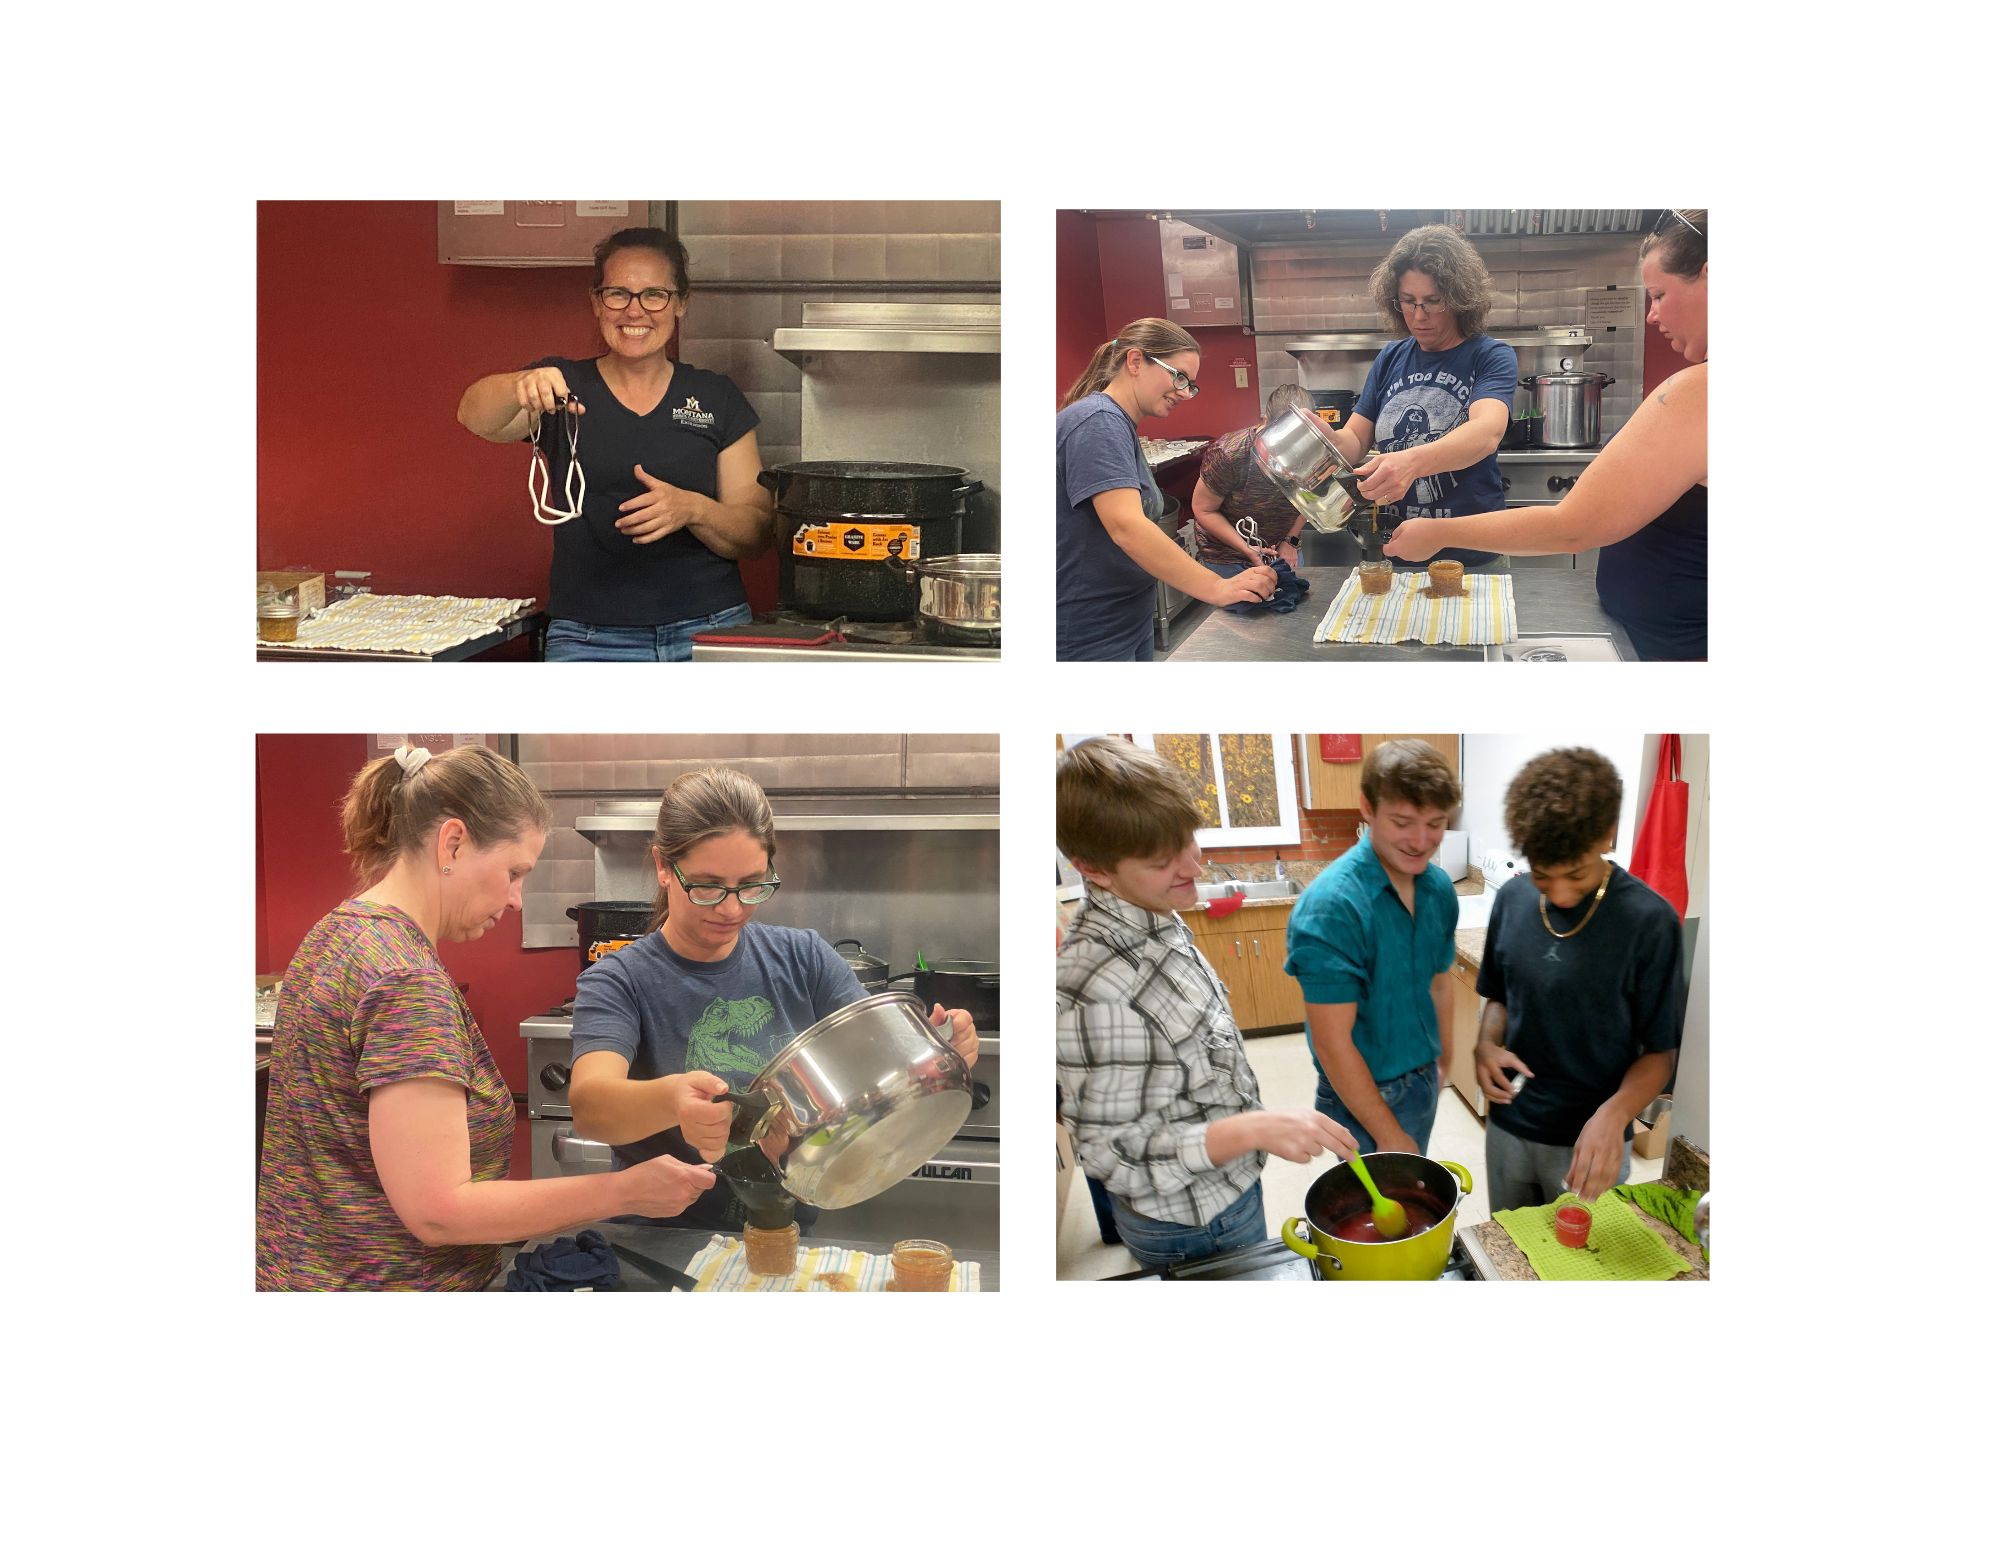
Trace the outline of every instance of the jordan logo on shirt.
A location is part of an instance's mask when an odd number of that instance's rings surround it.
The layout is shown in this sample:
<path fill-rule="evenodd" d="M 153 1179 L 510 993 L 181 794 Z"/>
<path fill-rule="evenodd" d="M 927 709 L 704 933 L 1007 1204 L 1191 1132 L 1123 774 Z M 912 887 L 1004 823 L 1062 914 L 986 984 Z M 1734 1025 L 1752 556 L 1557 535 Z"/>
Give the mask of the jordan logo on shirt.
<path fill-rule="evenodd" d="M 1560 963 L 1561 959 L 1557 943 L 1552 942 L 1542 960 Z"/>

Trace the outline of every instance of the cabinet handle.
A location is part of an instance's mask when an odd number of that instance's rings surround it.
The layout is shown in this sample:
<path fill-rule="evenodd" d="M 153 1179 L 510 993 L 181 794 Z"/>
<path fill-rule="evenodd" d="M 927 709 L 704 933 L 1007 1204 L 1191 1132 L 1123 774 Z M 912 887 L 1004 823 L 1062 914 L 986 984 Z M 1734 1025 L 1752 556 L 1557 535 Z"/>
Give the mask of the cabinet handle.
<path fill-rule="evenodd" d="M 1253 941 L 1253 955 L 1261 957 L 1261 939 L 1256 937 Z"/>
<path fill-rule="evenodd" d="M 1236 957 L 1240 959 L 1242 957 L 1241 938 L 1233 939 L 1234 952 Z"/>

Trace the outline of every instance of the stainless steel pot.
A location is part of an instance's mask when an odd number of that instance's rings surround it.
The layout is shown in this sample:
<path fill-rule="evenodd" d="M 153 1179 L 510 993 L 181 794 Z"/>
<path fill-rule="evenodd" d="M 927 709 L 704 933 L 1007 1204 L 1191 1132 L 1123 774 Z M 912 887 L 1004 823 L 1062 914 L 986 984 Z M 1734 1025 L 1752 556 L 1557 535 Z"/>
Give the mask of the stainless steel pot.
<path fill-rule="evenodd" d="M 931 1027 L 922 1001 L 905 992 L 889 992 L 861 999 L 825 1017 L 790 1041 L 748 1085 L 747 1095 L 770 1100 L 771 1110 L 757 1122 L 757 1137 L 783 1136 L 783 1149 L 775 1159 L 787 1189 L 801 1200 L 826 1209 L 862 1203 L 895 1185 L 937 1154 L 959 1128 L 974 1105 L 969 1070 L 939 1029 Z"/>
<path fill-rule="evenodd" d="M 999 554 L 958 554 L 953 556 L 921 559 L 913 566 L 918 591 L 917 614 L 921 622 L 969 632 L 998 634 L 1001 624 L 1001 560 Z"/>
<path fill-rule="evenodd" d="M 832 946 L 853 971 L 862 986 L 871 990 L 880 990 L 888 984 L 890 977 L 888 962 L 867 951 L 858 939 L 843 939 L 834 942 Z"/>
<path fill-rule="evenodd" d="M 1532 413 L 1537 416 L 1536 443 L 1549 448 L 1589 448 L 1599 444 L 1602 389 L 1616 380 L 1601 372 L 1565 372 L 1522 377 L 1521 384 L 1530 391 Z"/>
<path fill-rule="evenodd" d="M 1288 407 L 1264 422 L 1252 440 L 1258 466 L 1317 530 L 1338 531 L 1349 521 L 1360 501 L 1351 466 L 1334 442 L 1332 428 L 1315 414 Z"/>

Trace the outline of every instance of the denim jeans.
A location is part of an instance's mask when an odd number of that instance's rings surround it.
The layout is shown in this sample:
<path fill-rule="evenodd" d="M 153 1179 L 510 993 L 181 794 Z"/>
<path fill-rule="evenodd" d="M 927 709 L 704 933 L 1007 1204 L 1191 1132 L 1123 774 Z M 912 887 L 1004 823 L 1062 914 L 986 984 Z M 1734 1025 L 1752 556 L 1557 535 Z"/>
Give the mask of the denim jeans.
<path fill-rule="evenodd" d="M 1128 1250 L 1142 1266 L 1159 1269 L 1261 1243 L 1269 1237 L 1265 1219 L 1261 1182 L 1257 1183 L 1207 1225 L 1191 1225 L 1159 1221 L 1136 1214 L 1114 1195 L 1112 1202 L 1119 1235 Z"/>
<path fill-rule="evenodd" d="M 1436 1063 L 1428 1063 L 1377 1087 L 1377 1092 L 1403 1130 L 1415 1141 L 1419 1154 L 1425 1152 L 1434 1122 L 1441 1085 Z M 1364 1154 L 1378 1150 L 1379 1143 L 1362 1122 L 1346 1108 L 1323 1073 L 1319 1075 L 1314 1108 L 1349 1130 Z"/>
<path fill-rule="evenodd" d="M 1489 1212 L 1544 1205 L 1555 1200 L 1566 1189 L 1563 1182 L 1574 1155 L 1574 1146 L 1542 1144 L 1510 1134 L 1489 1118 L 1486 1124 L 1486 1187 Z M 1628 1182 L 1631 1170 L 1631 1143 L 1625 1143 L 1616 1185 Z"/>
<path fill-rule="evenodd" d="M 686 661 L 692 658 L 692 639 L 698 633 L 751 621 L 751 612 L 746 603 L 710 615 L 653 627 L 617 627 L 589 624 L 567 619 L 553 619 L 547 628 L 544 658 L 551 662 L 601 661 Z"/>

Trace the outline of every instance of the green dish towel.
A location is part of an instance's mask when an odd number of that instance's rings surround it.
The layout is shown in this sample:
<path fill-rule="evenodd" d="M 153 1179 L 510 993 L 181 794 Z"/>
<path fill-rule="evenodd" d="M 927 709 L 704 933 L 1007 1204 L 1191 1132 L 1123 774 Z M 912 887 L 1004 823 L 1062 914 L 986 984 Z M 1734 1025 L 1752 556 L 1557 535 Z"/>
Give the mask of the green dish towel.
<path fill-rule="evenodd" d="M 1660 1183 L 1653 1182 L 1613 1187 L 1611 1194 L 1625 1200 L 1658 1220 L 1666 1223 L 1685 1239 L 1699 1246 L 1700 1242 L 1694 1219 L 1695 1208 L 1701 1193 L 1678 1190 Z M 1704 1247 L 1703 1253 L 1704 1261 L 1710 1260 L 1709 1253 Z"/>
<path fill-rule="evenodd" d="M 1622 1281 L 1664 1281 L 1691 1269 L 1687 1261 L 1639 1220 L 1628 1204 L 1606 1195 L 1590 1208 L 1593 1219 L 1588 1245 L 1580 1249 L 1560 1245 L 1555 1236 L 1554 1217 L 1559 1206 L 1579 1203 L 1574 1194 L 1566 1193 L 1555 1202 L 1541 1207 L 1504 1210 L 1493 1216 L 1524 1253 L 1537 1276 L 1543 1280 Z"/>

